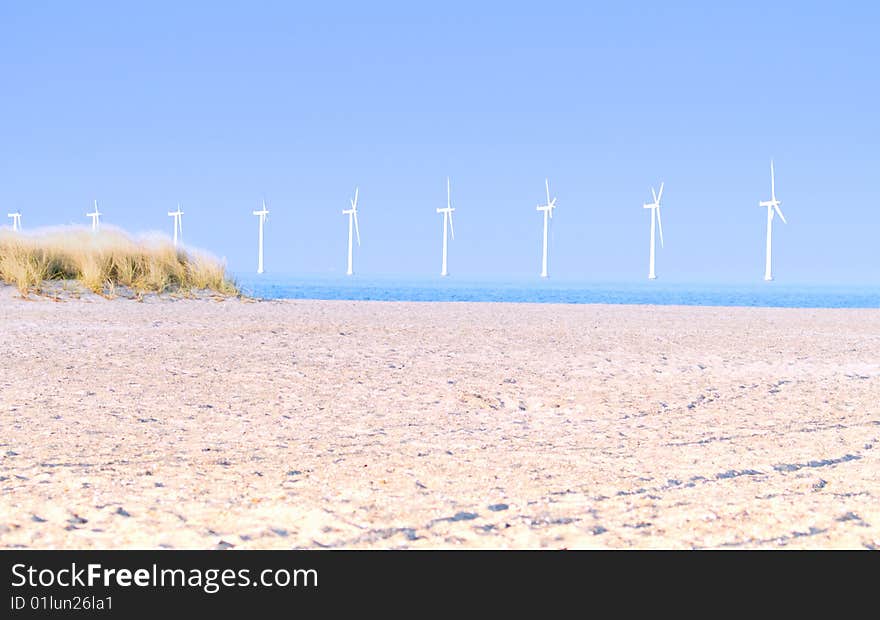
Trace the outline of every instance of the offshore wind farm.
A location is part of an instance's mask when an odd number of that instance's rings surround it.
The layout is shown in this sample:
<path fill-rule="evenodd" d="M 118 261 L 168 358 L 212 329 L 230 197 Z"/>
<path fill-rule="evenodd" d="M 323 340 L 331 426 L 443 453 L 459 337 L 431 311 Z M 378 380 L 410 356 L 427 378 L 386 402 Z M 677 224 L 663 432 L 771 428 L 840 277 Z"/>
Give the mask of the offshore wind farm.
<path fill-rule="evenodd" d="M 657 192 L 651 187 L 653 202 L 644 204 L 644 208 L 650 210 L 651 218 L 648 280 L 657 279 L 655 268 L 655 254 L 656 250 L 655 231 L 659 233 L 660 247 L 664 246 L 662 221 L 660 205 L 665 185 L 662 181 Z M 448 242 L 455 239 L 451 195 L 451 182 L 448 176 L 446 180 L 447 199 L 445 208 L 436 208 L 436 212 L 442 216 L 441 277 L 448 277 Z M 549 227 L 552 220 L 557 198 L 550 195 L 549 179 L 545 179 L 546 203 L 535 208 L 543 217 L 543 227 L 540 278 L 548 279 L 549 237 Z M 760 201 L 759 206 L 768 208 L 765 281 L 771 281 L 771 250 L 773 217 L 778 214 L 784 224 L 786 221 L 779 206 L 781 202 L 776 199 L 774 166 L 772 160 L 770 164 L 771 180 L 771 200 Z M 357 206 L 360 187 L 356 187 L 354 196 L 350 201 L 350 208 L 341 212 L 348 217 L 347 276 L 353 275 L 353 242 L 356 237 L 358 247 L 361 242 Z M 256 274 L 264 274 L 264 226 L 268 219 L 269 212 L 263 199 L 261 209 L 251 213 L 258 218 L 257 261 Z M 175 248 L 182 243 L 182 211 L 179 202 L 176 211 L 170 211 L 166 214 L 173 219 L 172 243 Z M 101 214 L 95 199 L 93 211 L 87 214 L 91 221 L 91 231 L 98 234 Z M 12 220 L 12 232 L 21 232 L 21 212 L 7 214 Z M 282 272 L 291 270 L 288 265 L 280 267 Z"/>
<path fill-rule="evenodd" d="M 503 273 L 458 278 L 453 282 L 435 282 L 426 274 L 402 276 L 379 273 L 359 273 L 357 279 L 344 282 L 314 270 L 310 272 L 289 264 L 282 264 L 266 273 L 264 228 L 269 214 L 265 199 L 252 214 L 258 218 L 256 276 L 246 270 L 234 273 L 245 294 L 272 299 L 302 299 L 383 301 L 492 301 L 558 303 L 615 303 L 791 307 L 880 307 L 880 287 L 850 286 L 825 283 L 792 282 L 781 287 L 763 288 L 753 285 L 756 278 L 742 277 L 732 283 L 713 282 L 712 278 L 697 282 L 678 279 L 672 273 L 667 285 L 637 286 L 634 278 L 615 280 L 585 265 L 584 272 L 590 272 L 590 279 L 578 273 L 550 283 L 549 261 L 550 227 L 558 200 L 551 195 L 549 177 L 545 182 L 545 203 L 536 207 L 543 220 L 540 250 L 540 270 L 538 279 Z M 666 184 L 661 180 L 658 189 L 650 188 L 652 200 L 642 206 L 651 213 L 648 250 L 648 282 L 657 280 L 656 266 L 657 243 L 664 248 L 661 204 Z M 775 217 L 786 223 L 776 192 L 775 164 L 770 160 L 770 200 L 758 200 L 758 206 L 767 209 L 764 282 L 772 282 L 772 224 Z M 441 216 L 440 275 L 444 281 L 450 274 L 448 268 L 449 242 L 455 239 L 450 177 L 446 178 L 446 207 L 434 209 Z M 354 276 L 354 248 L 361 245 L 358 205 L 360 190 L 359 185 L 342 214 L 348 218 L 345 276 Z M 176 210 L 166 214 L 173 219 L 172 245 L 183 248 L 181 207 L 179 202 Z M 99 236 L 101 212 L 95 199 L 92 212 L 88 213 L 93 234 Z M 12 233 L 21 233 L 21 210 L 9 213 Z M 706 255 L 698 259 L 707 264 L 723 261 L 723 257 Z M 284 233 L 290 242 L 297 242 L 296 229 Z M 475 237 L 482 231 L 472 231 Z"/>
<path fill-rule="evenodd" d="M 875 144 L 880 143 L 877 6 L 745 2 L 729 5 L 555 3 L 498 8 L 450 0 L 441 12 L 422 5 L 349 4 L 344 12 L 318 4 L 162 3 L 156 5 L 0 7 L 2 165 L 0 175 L 0 404 L 0 549 L 559 549 L 880 548 L 880 263 Z"/>

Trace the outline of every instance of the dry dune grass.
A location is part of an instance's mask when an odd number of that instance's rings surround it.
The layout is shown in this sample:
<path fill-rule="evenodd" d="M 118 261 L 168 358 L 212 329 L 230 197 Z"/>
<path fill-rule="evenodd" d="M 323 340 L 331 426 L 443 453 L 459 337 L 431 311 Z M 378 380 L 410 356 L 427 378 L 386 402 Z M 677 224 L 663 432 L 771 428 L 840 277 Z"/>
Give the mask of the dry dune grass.
<path fill-rule="evenodd" d="M 96 233 L 84 227 L 72 226 L 42 230 L 27 234 L 0 230 L 0 280 L 16 286 L 24 297 L 30 292 L 40 293 L 46 281 L 59 280 L 75 280 L 90 290 L 100 294 L 112 294 L 118 286 L 127 287 L 137 294 L 209 290 L 228 295 L 238 294 L 237 289 L 220 260 L 199 251 L 175 248 L 168 238 L 160 236 L 134 238 L 120 229 L 107 226 Z"/>

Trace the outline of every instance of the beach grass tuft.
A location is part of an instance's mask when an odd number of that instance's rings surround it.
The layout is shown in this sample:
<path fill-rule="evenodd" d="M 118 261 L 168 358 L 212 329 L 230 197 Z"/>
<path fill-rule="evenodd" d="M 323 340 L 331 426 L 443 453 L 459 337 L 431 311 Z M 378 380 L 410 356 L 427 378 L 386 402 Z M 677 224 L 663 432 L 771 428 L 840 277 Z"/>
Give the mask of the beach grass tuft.
<path fill-rule="evenodd" d="M 204 252 L 189 248 L 174 247 L 170 239 L 161 235 L 135 237 L 118 228 L 107 226 L 96 232 L 81 226 L 69 226 L 26 232 L 0 231 L 0 280 L 17 287 L 23 297 L 32 292 L 40 294 L 46 283 L 53 281 L 75 281 L 95 293 L 112 297 L 117 288 L 124 287 L 139 296 L 146 293 L 192 293 L 198 291 L 208 291 L 224 295 L 238 295 L 239 291 L 220 260 Z"/>

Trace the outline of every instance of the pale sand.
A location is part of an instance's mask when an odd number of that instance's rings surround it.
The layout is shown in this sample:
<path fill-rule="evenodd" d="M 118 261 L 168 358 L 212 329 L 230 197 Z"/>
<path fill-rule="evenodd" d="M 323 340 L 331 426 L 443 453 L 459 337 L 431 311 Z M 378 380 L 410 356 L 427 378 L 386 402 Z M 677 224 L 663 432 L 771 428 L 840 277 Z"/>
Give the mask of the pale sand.
<path fill-rule="evenodd" d="M 436 303 L 180 301 L 141 303 L 126 300 L 20 301 L 5 287 L 0 294 L 0 546 L 50 548 L 267 548 L 328 547 L 421 548 L 880 547 L 880 310 L 818 310 Z"/>

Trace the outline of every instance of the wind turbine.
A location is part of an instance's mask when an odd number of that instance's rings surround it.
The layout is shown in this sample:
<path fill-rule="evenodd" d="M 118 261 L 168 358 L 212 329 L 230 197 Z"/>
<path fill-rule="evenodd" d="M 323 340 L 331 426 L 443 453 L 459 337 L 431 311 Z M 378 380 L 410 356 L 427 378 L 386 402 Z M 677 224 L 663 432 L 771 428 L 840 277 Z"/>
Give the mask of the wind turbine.
<path fill-rule="evenodd" d="M 358 246 L 360 246 L 360 239 L 357 215 L 358 188 L 356 187 L 355 195 L 353 200 L 350 200 L 351 205 L 351 209 L 341 211 L 345 215 L 349 215 L 348 240 L 347 271 L 347 275 L 352 275 L 353 272 L 352 265 L 353 245 L 352 232 L 353 227 L 357 237 Z"/>
<path fill-rule="evenodd" d="M 553 218 L 552 211 L 556 206 L 556 198 L 551 199 L 549 189 L 549 180 L 545 178 L 545 184 L 547 195 L 547 205 L 538 205 L 536 209 L 544 212 L 543 242 L 542 265 L 541 277 L 544 278 L 548 277 L 548 220 Z"/>
<path fill-rule="evenodd" d="M 174 225 L 173 242 L 175 247 L 179 246 L 178 245 L 178 237 L 182 238 L 182 217 L 183 213 L 180 207 L 180 203 L 178 203 L 177 210 L 174 212 L 168 212 L 168 216 L 173 217 L 174 219 Z"/>
<path fill-rule="evenodd" d="M 781 202 L 775 198 L 775 177 L 773 161 L 771 160 L 770 166 L 771 176 L 771 200 L 767 201 L 760 201 L 759 206 L 768 208 L 767 223 L 766 254 L 766 260 L 764 280 L 769 281 L 773 280 L 771 268 L 772 238 L 772 222 L 775 214 L 778 214 L 783 223 L 787 223 L 780 208 Z"/>
<path fill-rule="evenodd" d="M 454 240 L 454 229 L 452 219 L 452 213 L 455 209 L 451 207 L 451 200 L 450 181 L 447 176 L 447 208 L 437 208 L 436 211 L 443 214 L 443 232 L 442 261 L 441 276 L 448 276 L 447 265 L 447 227 L 451 235 L 452 240 Z"/>
<path fill-rule="evenodd" d="M 97 232 L 99 228 L 99 219 L 102 214 L 98 210 L 97 202 L 95 199 L 94 204 L 94 212 L 85 214 L 92 219 L 92 231 Z"/>
<path fill-rule="evenodd" d="M 656 279 L 655 268 L 655 228 L 659 229 L 660 242 L 662 249 L 663 243 L 662 220 L 660 210 L 660 203 L 665 183 L 661 182 L 659 193 L 655 193 L 653 186 L 651 190 L 654 201 L 651 203 L 642 205 L 646 209 L 651 209 L 650 255 L 649 262 L 649 279 Z"/>
<path fill-rule="evenodd" d="M 12 213 L 8 213 L 8 217 L 12 219 L 12 228 L 13 232 L 21 231 L 21 215 L 20 210 Z"/>
<path fill-rule="evenodd" d="M 266 207 L 264 199 L 262 202 L 262 209 L 259 211 L 253 211 L 253 215 L 259 216 L 259 232 L 258 255 L 258 266 L 257 273 L 261 275 L 264 271 L 263 266 L 263 231 L 264 223 L 267 221 L 269 212 Z"/>

